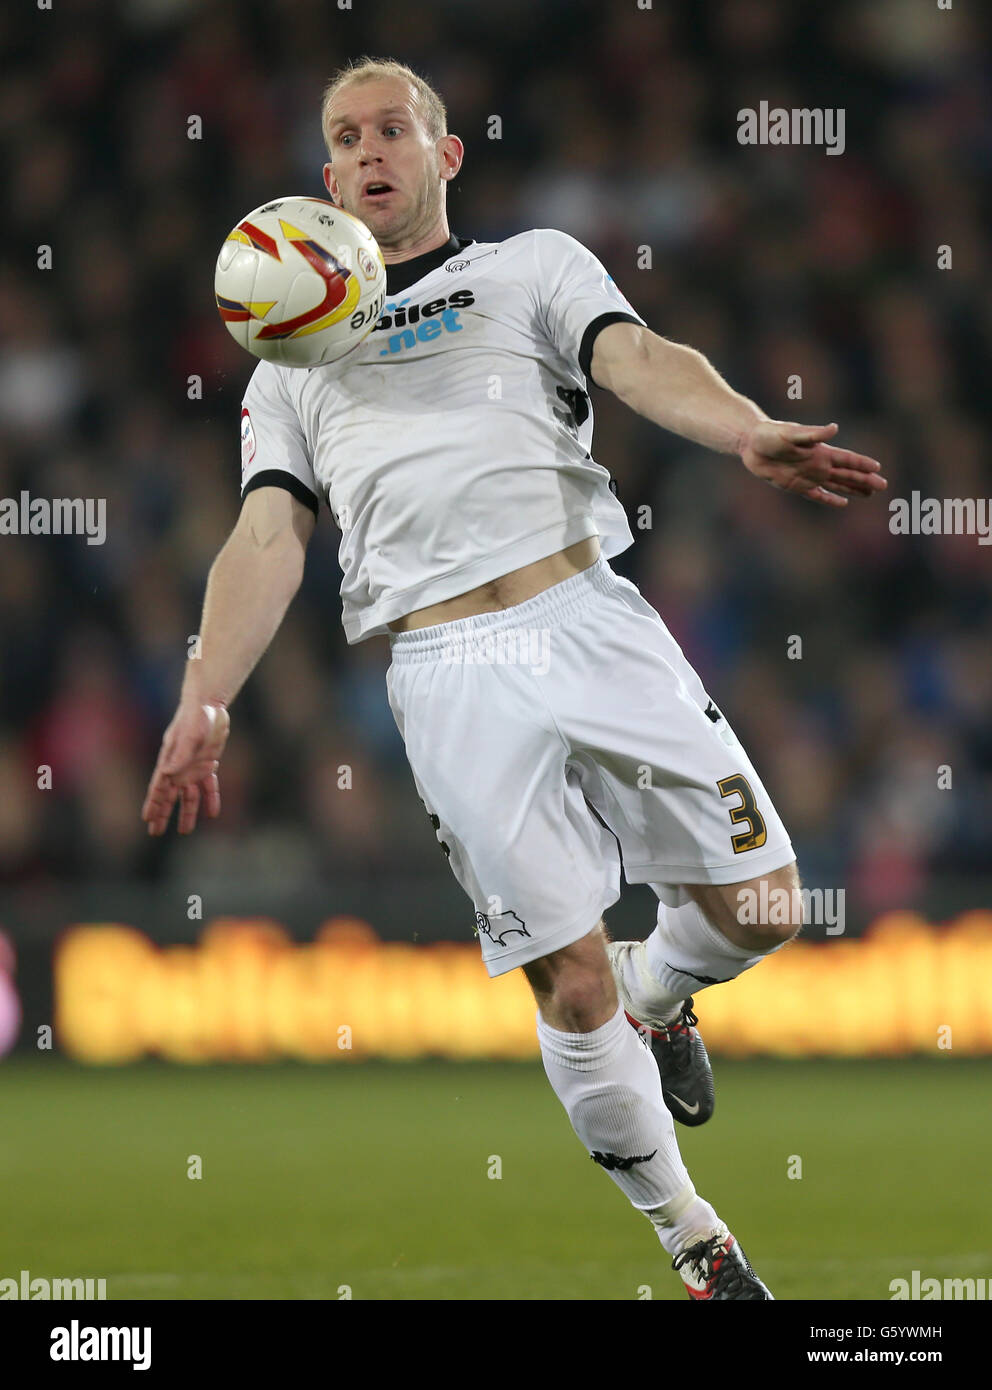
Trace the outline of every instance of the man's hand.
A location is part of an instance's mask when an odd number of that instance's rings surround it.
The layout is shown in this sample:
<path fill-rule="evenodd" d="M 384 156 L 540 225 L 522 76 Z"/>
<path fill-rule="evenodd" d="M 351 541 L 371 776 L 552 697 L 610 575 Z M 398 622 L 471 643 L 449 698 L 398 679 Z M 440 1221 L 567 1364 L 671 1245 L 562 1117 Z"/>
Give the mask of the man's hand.
<path fill-rule="evenodd" d="M 778 421 L 760 421 L 743 437 L 738 451 L 747 469 L 773 486 L 804 497 L 813 502 L 833 507 L 845 507 L 850 496 L 868 497 L 888 487 L 876 460 L 845 450 L 835 448 L 827 443 L 837 433 L 837 424 L 816 427 Z"/>
<path fill-rule="evenodd" d="M 204 704 L 191 702 L 182 702 L 164 735 L 158 759 L 151 778 L 141 814 L 150 835 L 162 835 L 166 829 L 175 801 L 180 800 L 178 830 L 181 835 L 193 832 L 202 800 L 208 817 L 219 816 L 221 805 L 217 768 L 229 734 L 230 720 L 226 706 L 214 703 Z"/>

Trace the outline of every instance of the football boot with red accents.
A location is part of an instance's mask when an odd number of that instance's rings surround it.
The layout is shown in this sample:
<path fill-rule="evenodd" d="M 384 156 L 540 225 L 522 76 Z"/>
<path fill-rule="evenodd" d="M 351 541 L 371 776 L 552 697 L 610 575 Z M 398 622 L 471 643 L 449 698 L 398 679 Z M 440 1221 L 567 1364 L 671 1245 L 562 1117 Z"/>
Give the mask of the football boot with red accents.
<path fill-rule="evenodd" d="M 690 1241 L 673 1260 L 672 1268 L 681 1275 L 691 1301 L 720 1301 L 725 1300 L 774 1301 L 773 1295 L 755 1273 L 736 1239 L 724 1225 L 709 1236 Z"/>

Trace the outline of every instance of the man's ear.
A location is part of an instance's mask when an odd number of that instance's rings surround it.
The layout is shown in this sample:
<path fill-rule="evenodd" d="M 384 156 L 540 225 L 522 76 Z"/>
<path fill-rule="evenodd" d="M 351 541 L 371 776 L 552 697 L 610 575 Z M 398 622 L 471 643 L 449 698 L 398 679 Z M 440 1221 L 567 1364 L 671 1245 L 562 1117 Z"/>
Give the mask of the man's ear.
<path fill-rule="evenodd" d="M 333 165 L 329 162 L 323 166 L 323 178 L 332 202 L 339 206 L 339 192 L 336 180 L 333 174 Z"/>
<path fill-rule="evenodd" d="M 459 171 L 464 157 L 464 145 L 458 136 L 448 135 L 439 140 L 436 147 L 439 160 L 439 173 L 444 180 L 449 182 L 455 178 Z"/>

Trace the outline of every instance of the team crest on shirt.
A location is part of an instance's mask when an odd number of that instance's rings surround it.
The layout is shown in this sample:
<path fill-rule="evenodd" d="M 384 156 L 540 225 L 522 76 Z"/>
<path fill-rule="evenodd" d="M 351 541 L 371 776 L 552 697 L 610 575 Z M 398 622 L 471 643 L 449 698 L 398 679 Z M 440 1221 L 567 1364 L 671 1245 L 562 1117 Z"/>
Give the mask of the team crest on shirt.
<path fill-rule="evenodd" d="M 498 254 L 498 248 L 493 248 L 492 250 L 484 252 L 469 259 L 460 259 L 449 262 L 445 264 L 444 269 L 449 273 L 459 273 L 471 264 L 485 256 Z"/>
<path fill-rule="evenodd" d="M 243 407 L 241 414 L 241 446 L 242 476 L 255 456 L 256 441 L 249 411 Z"/>
<path fill-rule="evenodd" d="M 509 943 L 503 938 L 513 935 L 518 935 L 530 938 L 530 934 L 523 921 L 513 910 L 507 910 L 497 915 L 489 915 L 476 911 L 476 921 L 479 934 L 487 936 L 494 944 L 506 948 Z"/>

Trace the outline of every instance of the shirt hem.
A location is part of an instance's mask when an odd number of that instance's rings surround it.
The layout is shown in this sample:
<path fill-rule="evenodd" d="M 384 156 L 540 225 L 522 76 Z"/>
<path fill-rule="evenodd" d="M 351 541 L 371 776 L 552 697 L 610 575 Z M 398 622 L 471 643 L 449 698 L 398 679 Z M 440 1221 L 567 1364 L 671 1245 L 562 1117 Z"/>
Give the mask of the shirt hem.
<path fill-rule="evenodd" d="M 593 931 L 606 910 L 615 904 L 620 895 L 611 888 L 605 893 L 592 897 L 588 906 L 569 923 L 553 932 L 545 933 L 511 948 L 504 954 L 489 956 L 483 955 L 483 963 L 490 978 L 497 978 L 523 965 L 529 964 L 582 939 Z"/>
<path fill-rule="evenodd" d="M 608 558 L 634 543 L 628 525 L 626 537 L 619 529 L 604 538 L 598 527 L 594 511 L 590 510 L 553 525 L 488 555 L 483 560 L 449 573 L 420 588 L 407 589 L 350 620 L 343 618 L 342 623 L 349 645 L 376 635 L 389 635 L 388 623 L 417 610 L 459 595 L 592 536 L 599 536 L 602 553 Z"/>
<path fill-rule="evenodd" d="M 762 872 L 781 868 L 795 860 L 797 854 L 789 840 L 760 852 L 746 851 L 732 861 L 724 861 L 716 865 L 660 863 L 624 864 L 624 875 L 628 884 L 655 882 L 669 884 L 723 885 L 749 881 Z"/>

